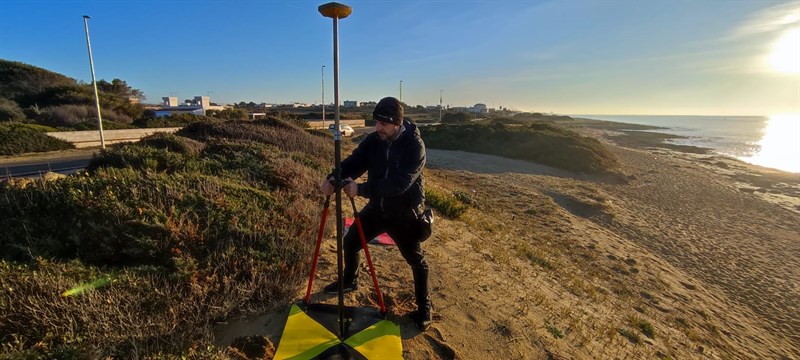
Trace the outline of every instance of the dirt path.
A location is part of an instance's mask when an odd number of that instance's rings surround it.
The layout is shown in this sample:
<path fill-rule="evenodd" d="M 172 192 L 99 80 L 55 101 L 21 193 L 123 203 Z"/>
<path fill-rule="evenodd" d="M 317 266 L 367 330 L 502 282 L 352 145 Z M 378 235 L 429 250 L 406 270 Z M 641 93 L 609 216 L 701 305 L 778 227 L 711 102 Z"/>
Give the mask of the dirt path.
<path fill-rule="evenodd" d="M 387 303 L 401 325 L 405 359 L 476 359 L 499 358 L 527 359 L 640 358 L 800 358 L 798 322 L 800 222 L 792 204 L 797 183 L 772 181 L 764 192 L 741 190 L 743 181 L 756 174 L 749 169 L 737 170 L 735 162 L 723 166 L 679 153 L 613 147 L 630 181 L 625 184 L 575 174 L 532 163 L 478 154 L 428 149 L 427 186 L 445 193 L 457 190 L 473 195 L 476 204 L 459 220 L 437 218 L 433 237 L 424 244 L 431 267 L 431 284 L 436 322 L 430 330 L 420 334 L 404 316 L 414 304 L 410 270 L 393 247 L 371 247 Z M 286 307 L 260 318 L 217 328 L 218 343 L 224 345 L 237 336 L 262 336 L 277 344 Z M 334 241 L 325 243 L 315 288 L 335 279 Z M 375 304 L 369 286 L 345 297 L 348 304 Z M 315 301 L 334 301 L 316 293 Z M 787 190 L 769 193 L 775 187 Z"/>

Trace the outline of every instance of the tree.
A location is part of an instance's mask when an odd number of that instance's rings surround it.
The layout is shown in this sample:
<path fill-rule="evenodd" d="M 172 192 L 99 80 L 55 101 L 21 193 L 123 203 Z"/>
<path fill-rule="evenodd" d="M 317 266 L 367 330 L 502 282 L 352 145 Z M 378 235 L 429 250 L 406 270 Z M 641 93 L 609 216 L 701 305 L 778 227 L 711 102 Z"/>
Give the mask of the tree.
<path fill-rule="evenodd" d="M 140 101 L 144 101 L 144 95 L 140 90 L 132 88 L 123 80 L 115 78 L 110 83 L 105 80 L 101 80 L 97 82 L 98 90 L 118 96 L 123 98 L 127 98 L 132 97 L 136 98 Z"/>
<path fill-rule="evenodd" d="M 206 110 L 206 116 L 213 117 L 220 119 L 227 120 L 242 120 L 248 118 L 248 114 L 246 110 L 239 108 L 229 108 L 221 110 Z"/>

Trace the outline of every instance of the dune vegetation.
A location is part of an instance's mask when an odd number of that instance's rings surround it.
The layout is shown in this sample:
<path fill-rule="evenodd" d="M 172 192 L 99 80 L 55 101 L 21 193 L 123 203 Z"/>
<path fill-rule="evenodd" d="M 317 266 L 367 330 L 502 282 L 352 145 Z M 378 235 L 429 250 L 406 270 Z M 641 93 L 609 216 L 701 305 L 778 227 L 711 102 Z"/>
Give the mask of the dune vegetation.
<path fill-rule="evenodd" d="M 501 122 L 488 124 L 445 125 L 421 127 L 421 132 L 427 147 L 489 154 L 531 161 L 571 171 L 590 173 L 613 173 L 618 164 L 616 157 L 599 141 L 582 135 L 549 122 L 536 122 L 518 126 L 508 125 Z"/>
<path fill-rule="evenodd" d="M 318 210 L 317 181 L 328 171 L 333 157 L 333 145 L 290 123 L 274 119 L 255 122 L 194 123 L 174 135 L 156 134 L 135 145 L 116 146 L 100 152 L 85 173 L 51 180 L 16 180 L 0 186 L 0 282 L 0 349 L 10 357 L 83 358 L 168 356 L 217 357 L 225 350 L 212 347 L 211 325 L 237 313 L 258 311 L 288 300 L 305 276 Z"/>
<path fill-rule="evenodd" d="M 238 314 L 260 312 L 291 300 L 305 278 L 321 201 L 316 184 L 330 169 L 334 152 L 329 133 L 307 130 L 290 121 L 272 118 L 258 121 L 204 121 L 189 124 L 175 134 L 154 134 L 138 143 L 108 147 L 93 159 L 85 173 L 45 180 L 12 180 L 0 185 L 0 265 L 0 328 L 2 353 L 13 358 L 224 357 L 231 350 L 213 347 L 212 324 Z M 484 152 L 537 161 L 574 170 L 601 172 L 613 168 L 614 160 L 599 143 L 552 125 L 536 123 L 524 126 L 478 125 L 423 127 L 424 139 L 432 147 Z M 471 193 L 450 190 L 433 182 L 427 192 L 430 206 L 445 218 L 459 219 L 468 209 L 482 206 Z M 355 144 L 346 140 L 342 154 L 349 154 Z"/>
<path fill-rule="evenodd" d="M 66 141 L 49 136 L 45 133 L 56 129 L 34 124 L 16 124 L 0 123 L 0 155 L 11 155 L 34 152 L 61 150 L 74 148 L 74 145 Z"/>

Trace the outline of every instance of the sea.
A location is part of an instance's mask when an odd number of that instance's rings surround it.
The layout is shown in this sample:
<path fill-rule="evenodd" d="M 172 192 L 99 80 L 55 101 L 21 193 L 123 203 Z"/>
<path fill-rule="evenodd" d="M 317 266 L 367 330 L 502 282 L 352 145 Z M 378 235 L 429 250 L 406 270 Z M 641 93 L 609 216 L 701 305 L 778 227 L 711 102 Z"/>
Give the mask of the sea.
<path fill-rule="evenodd" d="M 800 114 L 788 114 L 769 116 L 711 116 L 633 115 L 599 115 L 583 114 L 570 116 L 592 119 L 661 127 L 662 129 L 648 131 L 677 135 L 683 138 L 667 140 L 672 143 L 682 145 L 689 145 L 708 148 L 719 154 L 739 159 L 745 162 L 788 172 L 800 173 Z"/>

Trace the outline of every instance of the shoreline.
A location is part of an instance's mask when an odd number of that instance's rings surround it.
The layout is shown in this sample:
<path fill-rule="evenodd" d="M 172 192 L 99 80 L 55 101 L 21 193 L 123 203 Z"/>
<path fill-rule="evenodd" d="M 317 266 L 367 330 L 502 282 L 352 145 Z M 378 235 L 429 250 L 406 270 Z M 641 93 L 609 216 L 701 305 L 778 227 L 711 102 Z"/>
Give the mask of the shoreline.
<path fill-rule="evenodd" d="M 561 124 L 571 128 L 579 128 L 601 130 L 604 137 L 612 137 L 618 145 L 640 148 L 664 148 L 689 153 L 723 156 L 727 158 L 771 172 L 775 171 L 795 175 L 800 179 L 800 172 L 793 172 L 776 168 L 768 167 L 759 164 L 747 162 L 733 155 L 722 153 L 712 148 L 690 145 L 673 144 L 666 141 L 673 139 L 685 139 L 689 137 L 673 134 L 661 133 L 657 130 L 668 130 L 668 127 L 634 124 L 615 121 L 582 118 L 574 118 L 576 122 L 562 122 Z M 597 137 L 597 132 L 592 135 Z"/>
<path fill-rule="evenodd" d="M 679 158 L 692 164 L 700 166 L 730 179 L 739 191 L 758 195 L 764 200 L 800 214 L 800 174 L 749 163 L 737 158 L 728 155 L 717 153 L 713 149 L 665 143 L 663 139 L 676 138 L 681 138 L 677 135 L 646 132 L 634 130 L 623 130 L 626 124 L 612 122 L 607 126 L 603 126 L 604 120 L 582 119 L 589 121 L 587 126 L 581 126 L 580 123 L 569 127 L 583 135 L 593 137 L 619 147 L 635 149 Z M 637 128 L 643 125 L 627 124 Z"/>

